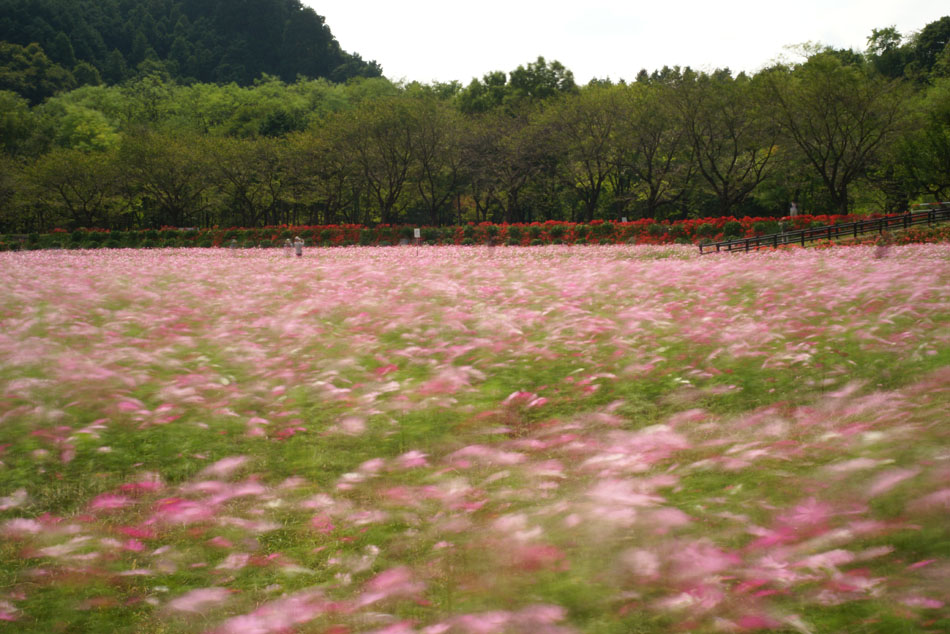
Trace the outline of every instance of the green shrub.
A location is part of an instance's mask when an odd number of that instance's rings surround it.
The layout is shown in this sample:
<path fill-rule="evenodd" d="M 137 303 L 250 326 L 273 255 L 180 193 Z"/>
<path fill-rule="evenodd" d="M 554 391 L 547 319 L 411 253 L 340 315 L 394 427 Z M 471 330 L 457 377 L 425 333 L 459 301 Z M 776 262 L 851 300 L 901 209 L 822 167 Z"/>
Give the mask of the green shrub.
<path fill-rule="evenodd" d="M 564 225 L 556 224 L 549 228 L 548 232 L 551 237 L 555 239 L 563 238 L 564 234 L 565 236 L 566 229 Z"/>
<path fill-rule="evenodd" d="M 469 224 L 464 227 L 463 232 L 463 238 L 468 239 L 473 239 L 475 235 L 475 227 Z"/>
<path fill-rule="evenodd" d="M 506 245 L 511 246 L 519 246 L 521 242 L 517 239 L 510 237 L 509 238 Z"/>
<path fill-rule="evenodd" d="M 462 245 L 467 245 L 465 246 L 474 245 L 475 243 L 474 239 L 469 237 L 465 237 L 461 242 Z"/>
<path fill-rule="evenodd" d="M 677 244 L 691 244 L 691 242 L 688 237 L 683 236 L 679 236 L 681 237 L 678 237 L 673 241 Z"/>
<path fill-rule="evenodd" d="M 373 244 L 375 240 L 375 232 L 373 229 L 365 228 L 360 230 L 359 237 L 359 244 L 365 246 Z"/>
<path fill-rule="evenodd" d="M 647 232 L 650 236 L 657 237 L 665 235 L 667 232 L 667 227 L 663 225 L 656 223 L 651 223 L 647 228 Z"/>
<path fill-rule="evenodd" d="M 532 239 L 536 239 L 540 238 L 542 231 L 541 227 L 537 225 L 532 225 L 528 227 L 528 234 Z"/>
<path fill-rule="evenodd" d="M 439 239 L 440 235 L 439 228 L 427 227 L 422 229 L 421 234 L 422 239 L 427 242 L 434 242 Z"/>
<path fill-rule="evenodd" d="M 530 245 L 533 246 L 539 246 L 543 245 L 543 244 L 542 240 L 536 238 L 530 241 Z"/>
<path fill-rule="evenodd" d="M 771 220 L 765 221 L 758 221 L 752 224 L 753 231 L 757 234 L 770 234 L 779 232 L 779 225 L 777 221 Z"/>
<path fill-rule="evenodd" d="M 513 239 L 517 241 L 521 239 L 523 232 L 523 228 L 520 226 L 514 225 L 516 226 L 509 226 L 507 231 L 509 239 Z"/>
<path fill-rule="evenodd" d="M 723 226 L 723 236 L 726 240 L 741 237 L 744 233 L 744 231 L 741 223 L 737 221 L 728 221 Z"/>
<path fill-rule="evenodd" d="M 669 226 L 669 235 L 675 240 L 686 237 L 688 233 L 686 226 L 682 224 L 678 223 Z"/>
<path fill-rule="evenodd" d="M 713 224 L 709 223 L 704 223 L 695 227 L 694 231 L 694 235 L 698 237 L 712 237 L 718 233 L 718 229 Z"/>
<path fill-rule="evenodd" d="M 65 242 L 66 242 L 60 234 L 44 234 L 39 236 L 39 240 L 36 244 L 37 248 L 43 249 L 58 248 L 63 248 Z"/>
<path fill-rule="evenodd" d="M 597 224 L 592 226 L 592 232 L 594 236 L 602 238 L 609 236 L 614 234 L 616 228 L 614 224 L 605 222 L 606 223 Z"/>
<path fill-rule="evenodd" d="M 319 238 L 323 241 L 327 242 L 332 240 L 333 235 L 333 231 L 328 228 L 324 228 L 319 233 Z"/>

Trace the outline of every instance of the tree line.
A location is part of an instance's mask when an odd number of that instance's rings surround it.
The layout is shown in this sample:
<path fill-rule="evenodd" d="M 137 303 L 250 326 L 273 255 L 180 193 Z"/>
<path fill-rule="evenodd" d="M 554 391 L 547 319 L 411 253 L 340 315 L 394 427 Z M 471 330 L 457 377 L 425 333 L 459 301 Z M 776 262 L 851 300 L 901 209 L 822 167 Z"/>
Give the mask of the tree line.
<path fill-rule="evenodd" d="M 143 66 L 138 75 L 117 85 L 89 85 L 60 93 L 37 104 L 11 91 L 0 92 L 0 230 L 10 233 L 97 227 L 119 229 L 182 227 L 412 223 L 433 226 L 486 221 L 508 223 L 728 216 L 784 216 L 793 202 L 802 213 L 892 212 L 905 210 L 911 202 L 950 198 L 950 21 L 946 16 L 906 39 L 892 29 L 874 30 L 866 53 L 806 45 L 800 61 L 775 64 L 752 75 L 668 67 L 623 83 L 599 79 L 581 87 L 561 64 L 541 58 L 509 72 L 492 72 L 469 83 L 397 84 L 380 77 L 352 79 L 345 83 L 303 78 L 290 82 L 266 74 L 249 86 L 177 81 L 161 68 Z"/>
<path fill-rule="evenodd" d="M 299 76 L 345 81 L 355 76 L 381 76 L 382 68 L 342 49 L 322 17 L 296 0 L 0 0 L 0 89 L 26 88 L 28 100 L 35 104 L 58 91 L 84 85 L 119 84 L 138 75 L 141 66 L 161 70 L 179 83 L 201 82 L 250 84 L 264 73 L 292 82 Z"/>

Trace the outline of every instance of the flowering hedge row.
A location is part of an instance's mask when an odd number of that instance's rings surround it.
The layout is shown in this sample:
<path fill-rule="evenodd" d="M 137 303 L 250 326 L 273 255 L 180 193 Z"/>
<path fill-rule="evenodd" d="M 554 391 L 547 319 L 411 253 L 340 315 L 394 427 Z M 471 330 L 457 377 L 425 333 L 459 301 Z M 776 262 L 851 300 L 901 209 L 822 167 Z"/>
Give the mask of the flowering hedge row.
<path fill-rule="evenodd" d="M 81 229 L 74 231 L 56 230 L 49 234 L 10 235 L 0 236 L 0 249 L 163 247 L 280 247 L 285 241 L 300 236 L 308 246 L 388 246 L 419 242 L 432 245 L 483 245 L 610 244 L 625 243 L 648 244 L 697 244 L 727 239 L 750 237 L 783 231 L 854 221 L 860 218 L 850 215 L 801 215 L 781 219 L 757 217 L 726 217 L 683 220 L 674 222 L 645 219 L 628 222 L 593 221 L 589 224 L 553 221 L 525 224 L 502 224 L 484 223 L 445 227 L 415 227 L 408 225 L 379 225 L 371 227 L 353 224 L 305 226 L 273 226 L 258 228 L 163 229 L 120 232 L 92 229 Z M 414 238 L 418 228 L 420 239 Z"/>

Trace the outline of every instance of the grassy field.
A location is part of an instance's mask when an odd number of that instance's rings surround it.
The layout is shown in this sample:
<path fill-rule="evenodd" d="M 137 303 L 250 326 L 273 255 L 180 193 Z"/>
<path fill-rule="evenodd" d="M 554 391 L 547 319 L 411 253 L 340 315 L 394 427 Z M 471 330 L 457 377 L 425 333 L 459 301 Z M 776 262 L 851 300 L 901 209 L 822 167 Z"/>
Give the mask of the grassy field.
<path fill-rule="evenodd" d="M 0 252 L 0 632 L 506 634 L 713 632 L 946 632 L 950 622 L 950 244 L 775 251 L 699 258 L 695 247 L 618 246 L 359 248 L 305 250 L 303 258 L 286 258 L 277 250 L 119 250 Z"/>

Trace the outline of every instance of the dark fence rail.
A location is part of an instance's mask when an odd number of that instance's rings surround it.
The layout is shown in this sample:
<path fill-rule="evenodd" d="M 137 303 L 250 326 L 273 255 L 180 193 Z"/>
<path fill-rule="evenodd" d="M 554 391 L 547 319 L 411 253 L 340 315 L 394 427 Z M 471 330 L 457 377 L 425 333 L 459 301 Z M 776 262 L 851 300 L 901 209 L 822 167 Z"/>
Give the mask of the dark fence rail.
<path fill-rule="evenodd" d="M 856 237 L 862 234 L 875 232 L 882 233 L 887 230 L 904 229 L 918 225 L 930 225 L 950 221 L 950 203 L 943 202 L 930 205 L 924 209 L 903 214 L 859 221 L 750 237 L 699 245 L 701 254 L 724 252 L 746 252 L 760 248 L 794 244 L 805 246 L 806 242 L 845 237 Z"/>

